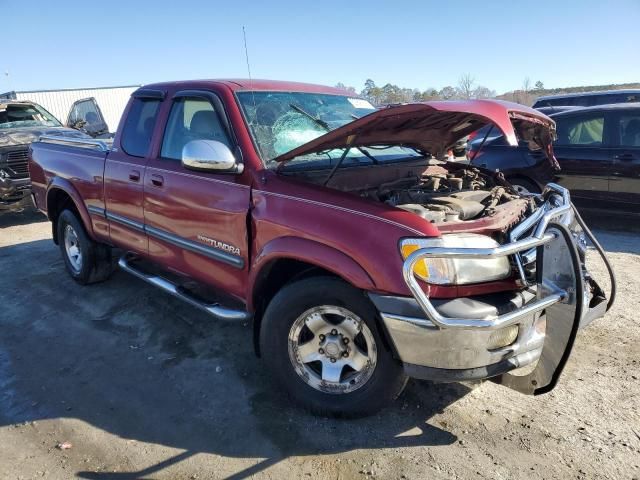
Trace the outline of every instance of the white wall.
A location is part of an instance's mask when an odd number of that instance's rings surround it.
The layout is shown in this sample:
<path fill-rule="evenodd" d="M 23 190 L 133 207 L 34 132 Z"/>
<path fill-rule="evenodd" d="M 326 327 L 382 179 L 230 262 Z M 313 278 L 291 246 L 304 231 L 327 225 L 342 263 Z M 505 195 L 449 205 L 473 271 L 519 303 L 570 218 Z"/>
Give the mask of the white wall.
<path fill-rule="evenodd" d="M 95 97 L 107 124 L 110 132 L 115 132 L 118 126 L 120 119 L 132 92 L 139 88 L 138 86 L 127 86 L 125 87 L 102 88 L 69 90 L 60 90 L 25 92 L 16 92 L 16 96 L 18 100 L 30 100 L 42 106 L 57 118 L 64 124 L 65 123 L 72 104 L 76 101 L 84 98 Z"/>

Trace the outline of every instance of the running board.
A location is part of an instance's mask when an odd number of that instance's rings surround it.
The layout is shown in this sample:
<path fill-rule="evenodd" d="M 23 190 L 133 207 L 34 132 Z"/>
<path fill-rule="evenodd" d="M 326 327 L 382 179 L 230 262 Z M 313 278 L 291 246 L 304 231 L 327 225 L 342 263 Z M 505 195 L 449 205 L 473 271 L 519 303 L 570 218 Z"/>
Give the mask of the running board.
<path fill-rule="evenodd" d="M 226 308 L 218 304 L 211 304 L 205 303 L 194 298 L 187 293 L 180 289 L 180 287 L 162 277 L 144 272 L 134 267 L 128 260 L 126 254 L 119 259 L 118 264 L 121 269 L 170 294 L 204 311 L 219 320 L 229 322 L 242 322 L 250 319 L 250 314 L 245 311 Z"/>

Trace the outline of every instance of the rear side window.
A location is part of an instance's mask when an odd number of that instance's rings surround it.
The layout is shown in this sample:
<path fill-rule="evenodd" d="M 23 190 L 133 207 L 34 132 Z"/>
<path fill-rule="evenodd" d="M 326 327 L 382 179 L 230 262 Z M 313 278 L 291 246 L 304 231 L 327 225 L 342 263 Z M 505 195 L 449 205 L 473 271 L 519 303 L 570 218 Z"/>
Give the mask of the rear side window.
<path fill-rule="evenodd" d="M 619 117 L 618 124 L 619 145 L 626 147 L 640 147 L 640 113 L 633 114 L 626 114 Z"/>
<path fill-rule="evenodd" d="M 601 146 L 603 142 L 604 126 L 604 114 L 594 114 L 592 115 L 586 115 L 566 117 L 561 118 L 555 117 L 557 126 L 557 133 L 558 137 L 555 143 L 558 145 L 581 146 Z"/>
<path fill-rule="evenodd" d="M 121 147 L 127 154 L 138 157 L 144 157 L 148 152 L 152 135 L 161 101 L 157 99 L 135 98 L 129 111 L 123 129 L 121 143 Z"/>
<path fill-rule="evenodd" d="M 173 104 L 167 124 L 161 150 L 161 157 L 171 159 L 181 160 L 184 146 L 192 140 L 215 140 L 221 142 L 230 147 L 231 143 L 224 127 L 220 119 L 221 112 L 216 111 L 212 103 L 205 99 L 199 98 L 178 98 Z"/>

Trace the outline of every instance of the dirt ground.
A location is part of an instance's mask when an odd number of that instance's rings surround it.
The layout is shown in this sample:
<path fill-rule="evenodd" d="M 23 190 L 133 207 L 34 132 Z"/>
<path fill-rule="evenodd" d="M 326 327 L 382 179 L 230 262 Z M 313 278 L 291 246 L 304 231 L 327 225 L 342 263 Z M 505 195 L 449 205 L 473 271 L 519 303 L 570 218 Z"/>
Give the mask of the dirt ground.
<path fill-rule="evenodd" d="M 610 255 L 618 276 L 619 299 L 613 311 L 581 333 L 559 386 L 551 394 L 528 398 L 489 382 L 442 385 L 412 381 L 395 405 L 373 417 L 354 421 L 334 420 L 310 416 L 289 403 L 270 381 L 252 351 L 249 326 L 217 324 L 198 311 L 119 271 L 107 283 L 81 288 L 66 275 L 58 249 L 51 241 L 49 223 L 33 212 L 0 215 L 0 478 L 173 479 L 309 478 L 314 479 L 442 479 L 475 478 L 506 479 L 625 479 L 640 478 L 640 327 L 638 323 L 640 280 L 640 234 L 599 228 L 595 231 Z M 603 266 L 594 262 L 592 269 L 597 278 L 604 278 Z M 69 449 L 56 448 L 65 441 L 71 444 Z"/>

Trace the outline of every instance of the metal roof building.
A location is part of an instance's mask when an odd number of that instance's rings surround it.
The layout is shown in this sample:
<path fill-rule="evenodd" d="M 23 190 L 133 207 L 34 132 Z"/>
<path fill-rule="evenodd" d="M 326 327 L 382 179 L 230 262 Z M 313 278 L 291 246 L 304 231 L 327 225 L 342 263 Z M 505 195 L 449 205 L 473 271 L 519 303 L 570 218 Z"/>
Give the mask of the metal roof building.
<path fill-rule="evenodd" d="M 141 85 L 131 85 L 129 86 L 103 87 L 95 88 L 23 91 L 13 91 L 0 94 L 0 98 L 7 98 L 15 100 L 30 100 L 42 106 L 64 124 L 73 103 L 78 100 L 91 97 L 95 98 L 107 124 L 110 132 L 115 132 L 122 114 L 132 92 Z"/>

